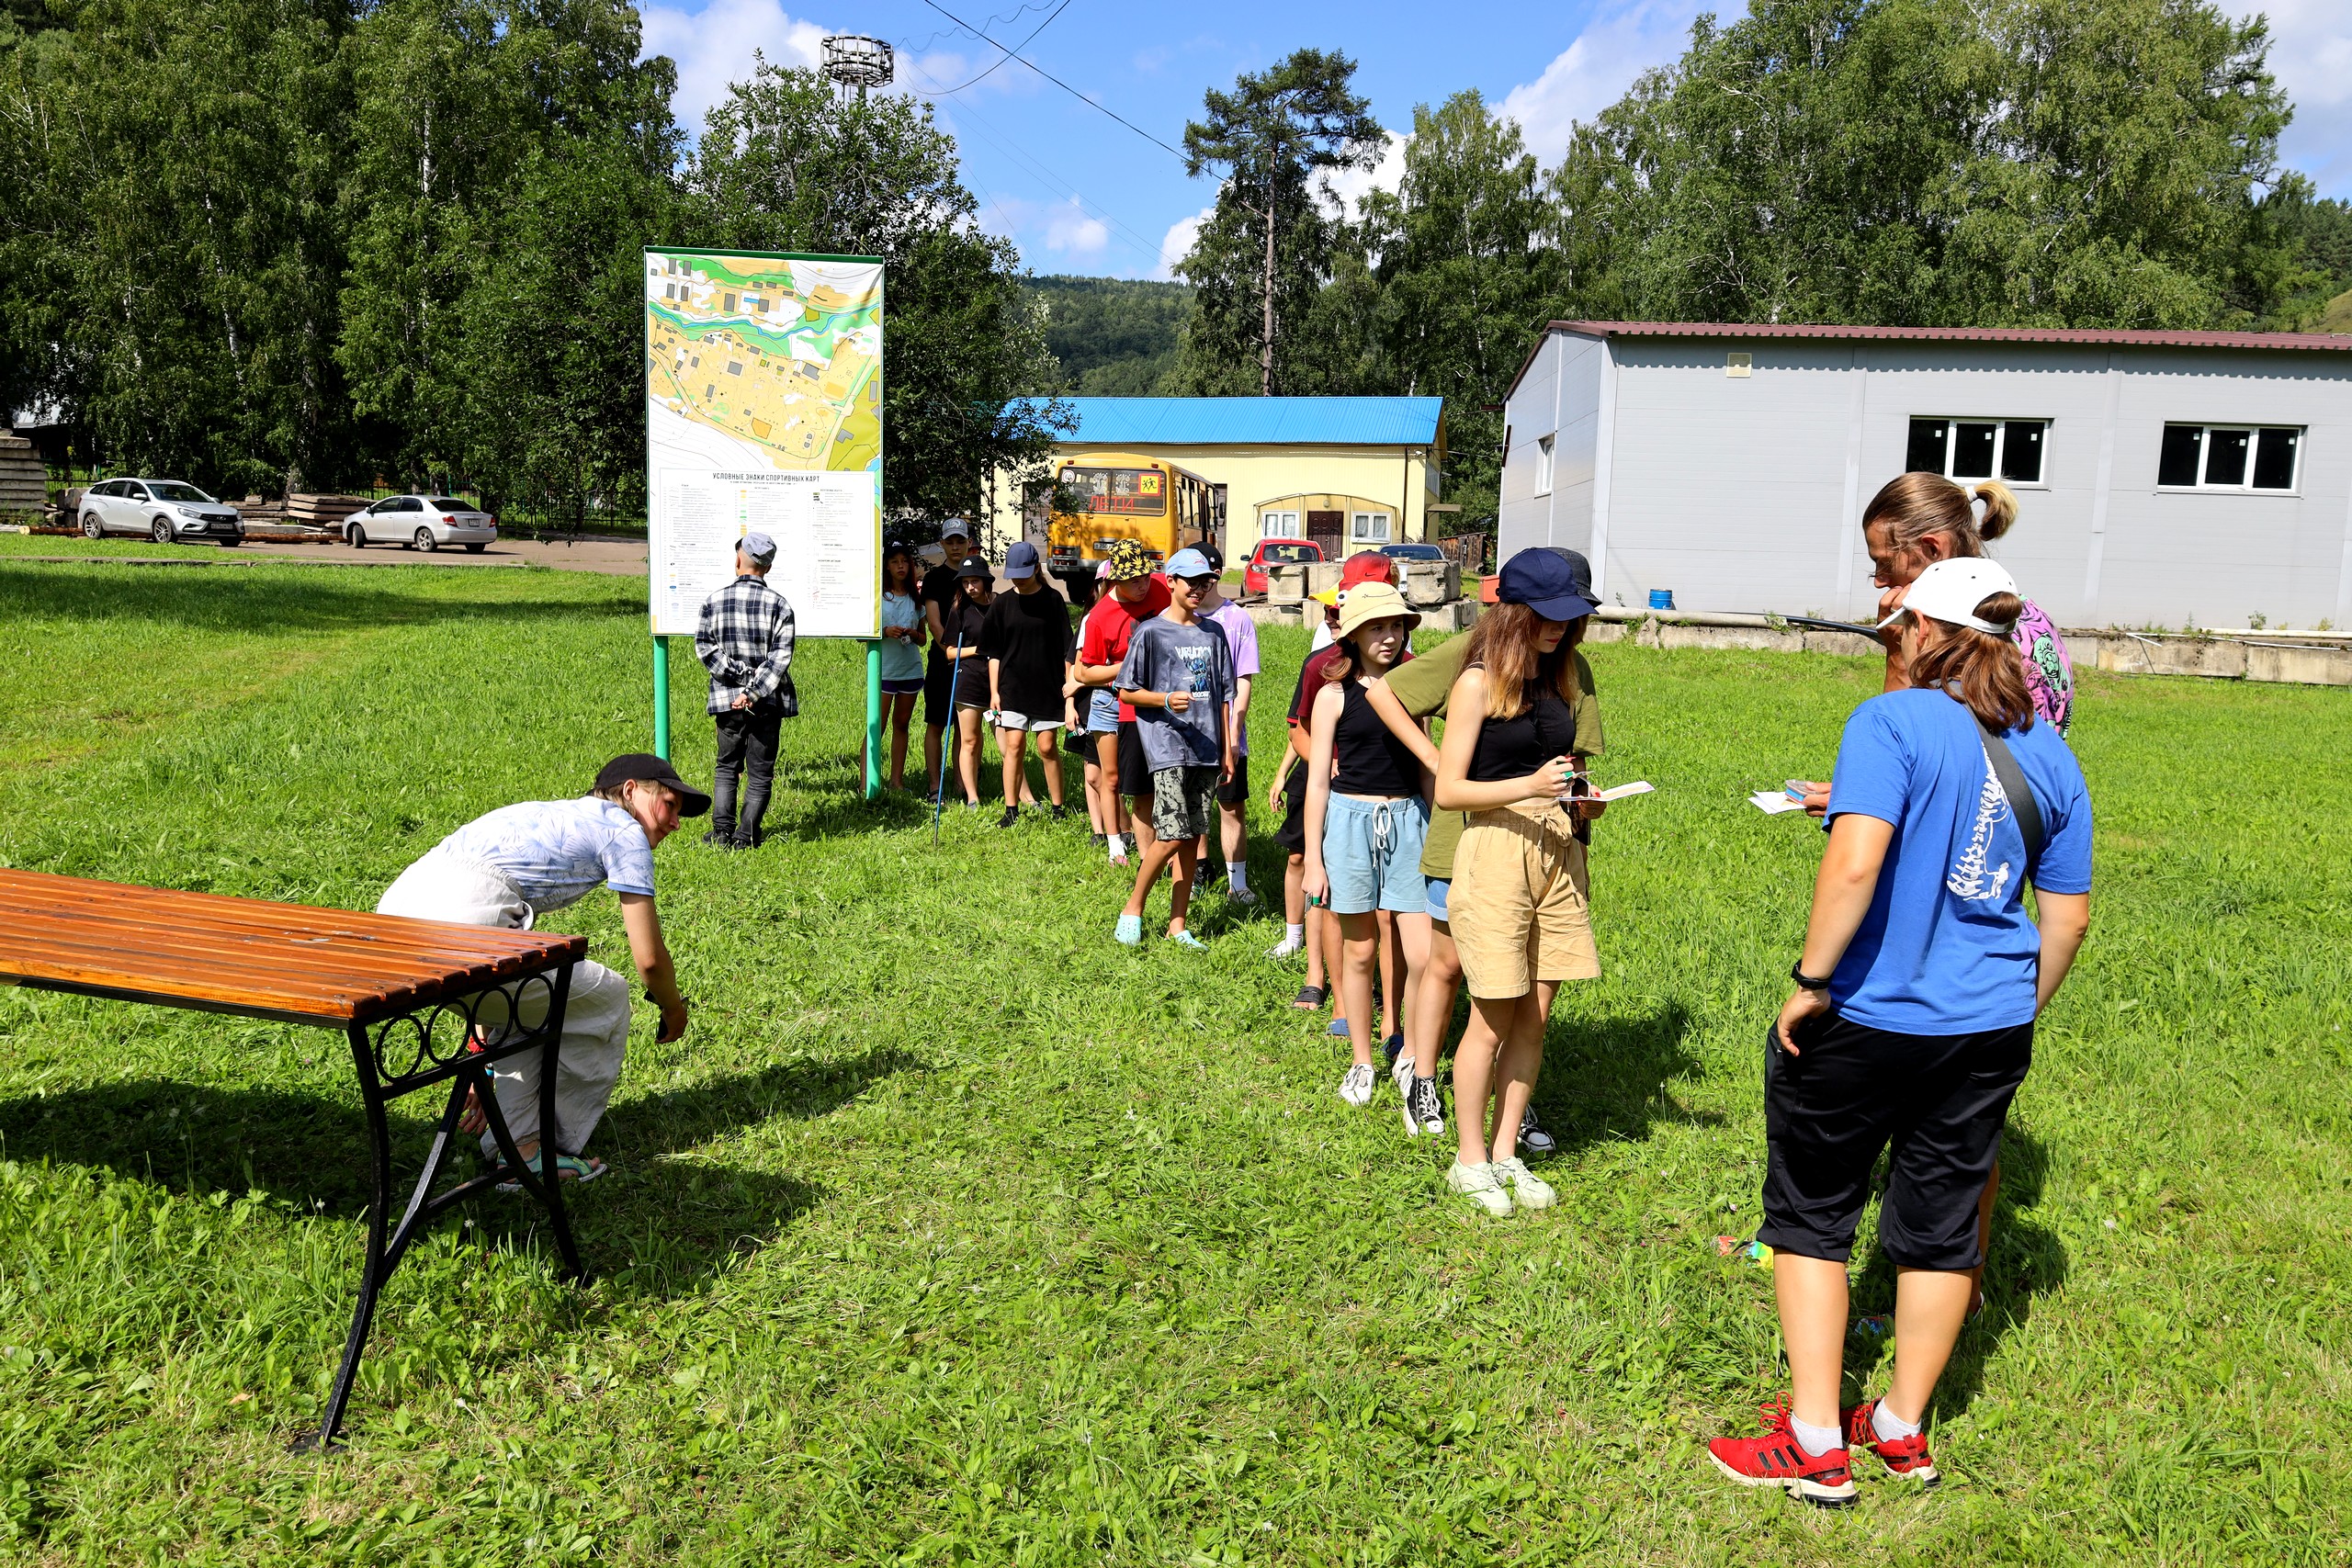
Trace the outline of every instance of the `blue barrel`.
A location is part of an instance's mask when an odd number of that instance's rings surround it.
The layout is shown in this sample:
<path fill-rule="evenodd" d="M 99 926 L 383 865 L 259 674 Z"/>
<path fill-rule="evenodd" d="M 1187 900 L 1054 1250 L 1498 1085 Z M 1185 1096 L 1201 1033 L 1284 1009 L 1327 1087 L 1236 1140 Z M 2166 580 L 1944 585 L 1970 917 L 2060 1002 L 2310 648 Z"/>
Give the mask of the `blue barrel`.
<path fill-rule="evenodd" d="M 1648 591 L 1648 607 L 1654 610 L 1671 611 L 1675 609 L 1673 591 L 1661 589 Z"/>

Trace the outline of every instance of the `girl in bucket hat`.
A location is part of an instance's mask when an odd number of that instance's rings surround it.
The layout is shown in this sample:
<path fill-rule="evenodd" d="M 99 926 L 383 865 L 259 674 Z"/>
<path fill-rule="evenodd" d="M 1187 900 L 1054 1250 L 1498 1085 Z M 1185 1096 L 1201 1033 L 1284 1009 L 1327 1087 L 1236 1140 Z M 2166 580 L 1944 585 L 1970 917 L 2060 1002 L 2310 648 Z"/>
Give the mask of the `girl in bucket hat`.
<path fill-rule="evenodd" d="M 1409 1013 L 1411 987 L 1426 963 L 1430 927 L 1420 863 L 1429 820 L 1421 765 L 1413 749 L 1390 729 L 1366 699 L 1366 688 L 1397 664 L 1419 619 L 1389 583 L 1368 581 L 1352 587 L 1346 595 L 1324 684 L 1311 698 L 1312 750 L 1307 770 L 1304 889 L 1310 905 L 1327 904 L 1340 924 L 1337 972 L 1353 1057 L 1338 1093 L 1351 1105 L 1370 1104 L 1377 1079 L 1372 1043 L 1372 975 L 1380 942 L 1380 911 L 1392 912 L 1409 977 L 1402 998 L 1393 998 L 1395 1017 Z"/>

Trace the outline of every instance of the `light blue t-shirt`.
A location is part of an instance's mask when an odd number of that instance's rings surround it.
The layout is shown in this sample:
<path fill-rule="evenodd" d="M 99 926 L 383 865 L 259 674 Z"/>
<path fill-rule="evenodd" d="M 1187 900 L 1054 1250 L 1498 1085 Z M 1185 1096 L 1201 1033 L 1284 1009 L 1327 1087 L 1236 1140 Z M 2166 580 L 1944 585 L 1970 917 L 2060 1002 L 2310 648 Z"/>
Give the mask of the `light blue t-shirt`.
<path fill-rule="evenodd" d="M 641 825 L 619 804 L 592 796 L 566 800 L 521 803 L 495 809 L 458 829 L 442 840 L 440 850 L 460 858 L 483 863 L 498 870 L 538 915 L 576 902 L 600 885 L 609 885 L 616 893 L 654 894 L 652 850 Z"/>
<path fill-rule="evenodd" d="M 924 678 L 924 655 L 909 640 L 885 637 L 881 643 L 880 679 L 887 681 L 919 680 Z M 911 630 L 923 624 L 922 607 L 914 596 L 886 592 L 882 598 L 882 626 Z"/>
<path fill-rule="evenodd" d="M 1836 764 L 1826 823 L 1849 814 L 1874 817 L 1895 827 L 1867 916 L 1831 979 L 1830 1000 L 1842 1014 L 1871 1027 L 1905 1033 L 1945 1035 L 2010 1027 L 2033 1020 L 2041 937 L 2023 905 L 2026 848 L 1970 709 L 1942 691 L 1911 690 L 1883 694 L 1861 705 L 1846 725 Z M 2086 894 L 2091 886 L 2092 811 L 2081 768 L 2052 726 L 2041 722 L 2002 735 L 2030 787 L 2045 827 L 2045 843 L 2032 881 L 2052 894 Z"/>

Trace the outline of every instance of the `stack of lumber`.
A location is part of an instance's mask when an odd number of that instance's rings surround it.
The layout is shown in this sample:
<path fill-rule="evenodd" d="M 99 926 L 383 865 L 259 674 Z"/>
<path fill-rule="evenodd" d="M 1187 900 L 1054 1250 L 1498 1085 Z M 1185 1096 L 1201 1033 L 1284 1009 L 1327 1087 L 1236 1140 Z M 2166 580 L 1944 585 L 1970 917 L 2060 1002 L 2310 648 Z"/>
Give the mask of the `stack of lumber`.
<path fill-rule="evenodd" d="M 15 523 L 34 523 L 47 508 L 47 471 L 31 443 L 12 434 L 0 434 L 0 520 Z"/>

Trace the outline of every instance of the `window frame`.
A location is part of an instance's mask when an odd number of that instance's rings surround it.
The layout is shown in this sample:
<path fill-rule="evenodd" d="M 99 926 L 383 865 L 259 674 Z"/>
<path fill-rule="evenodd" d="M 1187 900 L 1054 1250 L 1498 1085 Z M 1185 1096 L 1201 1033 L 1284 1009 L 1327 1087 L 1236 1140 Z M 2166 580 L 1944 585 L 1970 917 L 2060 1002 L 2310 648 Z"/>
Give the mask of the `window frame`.
<path fill-rule="evenodd" d="M 1349 516 L 1349 537 L 1351 544 L 1376 547 L 1397 541 L 1394 534 L 1395 514 L 1387 511 L 1371 510 L 1358 511 L 1351 510 Z M 1377 523 L 1380 531 L 1376 534 L 1370 531 L 1365 525 Z"/>
<path fill-rule="evenodd" d="M 1306 540 L 1304 510 L 1286 508 L 1261 508 L 1259 513 L 1260 538 L 1266 539 Z M 1283 532 L 1273 532 L 1272 528 L 1283 528 Z"/>
<path fill-rule="evenodd" d="M 1914 414 L 1905 417 L 1905 462 L 1907 470 L 1911 426 L 1921 421 L 1941 421 L 1946 425 L 1944 458 L 1940 468 L 1934 471 L 1955 483 L 1977 483 L 1992 479 L 2018 489 L 2046 490 L 2051 489 L 2052 436 L 2056 421 L 2049 416 L 1954 414 Z M 2007 428 L 2012 424 L 2036 424 L 2042 430 L 2040 477 L 2031 480 L 2006 479 L 2000 472 L 2007 451 Z M 1996 428 L 1990 474 L 1962 476 L 1952 473 L 1961 424 L 1991 424 Z"/>
<path fill-rule="evenodd" d="M 1545 496 L 1552 493 L 1555 483 L 1555 434 L 1545 434 L 1535 441 L 1535 468 L 1533 496 Z"/>
<path fill-rule="evenodd" d="M 2165 419 L 2159 433 L 2157 479 L 2153 488 L 2159 493 L 2240 495 L 2269 497 L 2298 497 L 2308 447 L 2309 425 L 2227 421 L 2209 422 Z M 2211 483 L 2204 478 L 2210 457 L 2210 435 L 2215 431 L 2245 432 L 2249 437 L 2245 480 L 2236 484 Z M 2268 431 L 2292 432 L 2295 437 L 2292 472 L 2290 484 L 2284 488 L 2255 485 L 2252 479 L 2260 456 L 2260 435 Z M 2196 464 L 2197 480 L 2189 485 L 2167 483 L 2161 479 L 2164 434 L 2176 428 L 2193 429 L 2199 432 Z"/>

